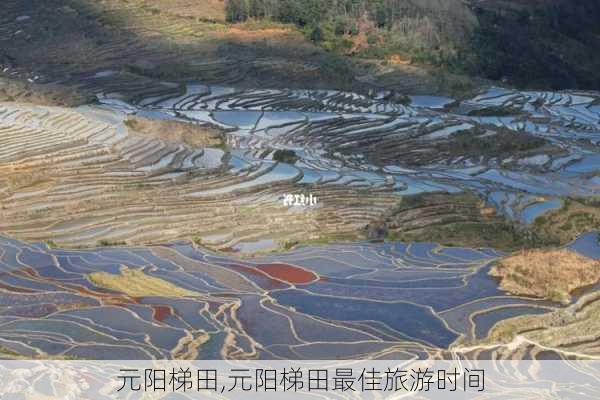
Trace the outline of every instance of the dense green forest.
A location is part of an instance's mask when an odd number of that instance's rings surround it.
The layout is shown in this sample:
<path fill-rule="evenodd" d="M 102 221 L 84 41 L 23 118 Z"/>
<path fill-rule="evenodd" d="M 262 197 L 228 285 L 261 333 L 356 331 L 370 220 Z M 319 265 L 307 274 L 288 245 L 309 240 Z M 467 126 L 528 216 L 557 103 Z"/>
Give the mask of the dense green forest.
<path fill-rule="evenodd" d="M 524 8 L 504 15 L 498 10 L 478 10 L 479 25 L 469 45 L 475 57 L 468 66 L 473 71 L 491 79 L 507 79 L 521 86 L 546 87 L 553 89 L 575 88 L 600 90 L 600 1 L 584 0 L 556 0 L 535 8 Z"/>
<path fill-rule="evenodd" d="M 476 24 L 476 18 L 469 9 L 464 7 L 461 0 L 228 0 L 227 17 L 230 22 L 243 21 L 250 18 L 267 18 L 282 22 L 293 23 L 303 29 L 310 40 L 317 42 L 329 49 L 366 57 L 383 57 L 387 55 L 400 53 L 418 61 L 439 64 L 452 62 L 457 56 L 459 47 L 471 34 Z"/>
<path fill-rule="evenodd" d="M 496 80 L 507 80 L 521 86 L 553 88 L 600 88 L 600 1 L 578 0 L 549 0 L 526 3 L 514 0 L 495 1 L 490 0 L 227 0 L 227 19 L 231 22 L 240 22 L 249 19 L 265 19 L 298 25 L 309 39 L 330 50 L 358 57 L 384 59 L 394 56 L 418 64 L 429 64 L 444 67 L 456 72 L 473 74 Z"/>

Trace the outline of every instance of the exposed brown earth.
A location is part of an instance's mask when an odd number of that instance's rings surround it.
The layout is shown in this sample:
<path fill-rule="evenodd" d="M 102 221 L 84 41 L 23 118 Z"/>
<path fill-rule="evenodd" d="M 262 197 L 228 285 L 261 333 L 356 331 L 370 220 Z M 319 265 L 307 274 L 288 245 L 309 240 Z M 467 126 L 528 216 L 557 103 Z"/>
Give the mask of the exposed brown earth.
<path fill-rule="evenodd" d="M 198 148 L 218 146 L 223 146 L 225 138 L 223 129 L 207 124 L 202 125 L 170 120 L 151 119 L 138 116 L 130 116 L 124 121 L 132 134 L 137 134 L 157 138 L 168 142 L 184 144 L 194 148 Z"/>
<path fill-rule="evenodd" d="M 224 21 L 225 17 L 225 10 L 226 0 L 204 0 L 200 1 L 194 0 L 145 0 L 144 4 L 151 9 L 153 9 L 182 17 L 198 18 L 202 19 L 218 21 Z M 103 3 L 113 3 L 116 5 L 127 3 L 127 1 L 119 0 L 104 0 Z"/>
<path fill-rule="evenodd" d="M 490 270 L 490 275 L 501 279 L 500 288 L 513 294 L 538 297 L 569 304 L 571 298 L 570 294 L 577 289 L 592 285 L 600 281 L 600 262 L 583 256 L 566 249 L 558 250 L 535 250 L 523 251 L 502 260 Z"/>
<path fill-rule="evenodd" d="M 135 72 L 127 86 L 136 86 L 145 78 L 187 81 L 192 79 L 207 82 L 235 82 L 238 86 L 263 87 L 332 88 L 343 86 L 360 88 L 361 84 L 354 81 L 345 63 L 337 55 L 330 54 L 311 43 L 297 30 L 285 25 L 268 23 L 226 24 L 223 20 L 223 2 L 216 0 L 207 2 L 175 1 L 142 1 L 108 0 L 95 2 L 79 0 L 57 0 L 25 2 L 10 0 L 4 5 L 4 12 L 0 19 L 3 28 L 0 32 L 0 65 L 5 66 L 3 59 L 7 60 L 9 69 L 6 73 L 10 80 L 25 80 L 37 76 L 40 82 L 55 82 L 89 95 L 97 89 L 80 82 L 81 77 L 103 70 Z"/>
<path fill-rule="evenodd" d="M 46 85 L 42 85 L 19 80 L 9 79 L 0 77 L 0 102 L 5 101 L 13 101 L 22 102 L 40 105 L 52 105 L 70 107 L 81 105 L 89 102 L 94 99 L 91 95 L 68 86 L 50 84 Z"/>
<path fill-rule="evenodd" d="M 125 79 L 117 86 L 120 92 L 134 96 L 151 85 L 146 80 L 199 81 L 208 83 L 233 84 L 241 88 L 257 88 L 341 89 L 364 93 L 384 87 L 403 93 L 460 95 L 466 91 L 471 92 L 482 85 L 480 81 L 458 76 L 430 67 L 383 63 L 379 60 L 352 59 L 321 48 L 308 40 L 300 30 L 293 26 L 267 21 L 252 21 L 233 25 L 224 22 L 224 2 L 217 0 L 198 2 L 187 0 L 166 1 L 108 0 L 95 2 L 80 0 L 34 0 L 27 2 L 7 0 L 0 21 L 0 65 L 9 67 L 3 76 L 14 85 L 32 86 L 28 79 L 36 78 L 35 90 L 21 90 L 17 97 L 12 88 L 6 97 L 1 88 L 6 85 L 0 81 L 0 99 L 7 101 L 24 101 L 46 105 L 76 105 L 88 102 L 96 93 L 112 89 L 108 83 L 92 84 L 86 81 L 99 71 L 111 70 L 115 73 L 114 82 L 119 76 Z"/>

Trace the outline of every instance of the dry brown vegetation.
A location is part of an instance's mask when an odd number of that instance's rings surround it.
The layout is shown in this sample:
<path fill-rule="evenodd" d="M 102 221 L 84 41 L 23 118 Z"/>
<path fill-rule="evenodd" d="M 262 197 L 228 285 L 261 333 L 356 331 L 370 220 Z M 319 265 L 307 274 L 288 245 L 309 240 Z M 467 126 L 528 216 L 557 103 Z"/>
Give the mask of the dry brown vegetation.
<path fill-rule="evenodd" d="M 577 289 L 597 283 L 600 279 L 600 262 L 583 256 L 566 249 L 558 249 L 554 250 L 536 250 L 524 251 L 501 260 L 496 266 L 491 269 L 490 275 L 501 279 L 500 288 L 517 295 L 535 296 L 565 303 L 570 302 L 572 292 Z"/>
<path fill-rule="evenodd" d="M 91 101 L 92 97 L 81 91 L 67 87 L 55 85 L 41 85 L 22 81 L 0 78 L 0 101 L 17 101 L 40 105 L 53 105 L 71 107 L 80 105 Z"/>
<path fill-rule="evenodd" d="M 600 312 L 600 293 L 595 292 L 583 297 L 576 303 L 568 307 L 547 314 L 534 316 L 526 315 L 498 322 L 492 329 L 487 338 L 477 344 L 485 345 L 501 343 L 510 343 L 511 345 L 498 348 L 494 356 L 499 359 L 518 359 L 527 353 L 528 346 L 536 346 L 544 350 L 554 350 L 558 352 L 567 352 L 569 356 L 586 357 L 593 356 L 597 357 L 600 353 L 600 320 L 598 316 Z"/>
<path fill-rule="evenodd" d="M 224 131 L 216 126 L 205 124 L 201 125 L 170 120 L 165 120 L 151 119 L 138 116 L 129 116 L 125 123 L 129 128 L 131 133 L 145 135 L 166 141 L 175 143 L 184 144 L 194 148 L 221 146 L 224 144 Z"/>
<path fill-rule="evenodd" d="M 6 174 L 6 180 L 9 190 L 14 191 L 21 189 L 30 188 L 50 181 L 52 173 L 49 169 L 40 170 L 24 169 L 18 169 L 10 168 L 8 174 Z"/>
<path fill-rule="evenodd" d="M 224 22 L 223 3 L 219 0 L 199 1 L 185 0 L 107 0 L 94 2 L 79 0 L 69 1 L 67 6 L 64 0 L 33 0 L 29 2 L 7 0 L 0 22 L 6 28 L 0 36 L 0 65 L 4 66 L 4 58 L 11 68 L 10 79 L 15 80 L 38 76 L 45 82 L 57 82 L 82 92 L 83 96 L 94 95 L 99 88 L 88 84 L 82 85 L 80 80 L 101 70 L 130 71 L 129 82 L 119 88 L 124 93 L 129 86 L 137 92 L 146 78 L 177 81 L 195 80 L 222 84 L 232 82 L 244 87 L 351 88 L 365 86 L 354 81 L 350 68 L 337 56 L 325 51 L 306 39 L 298 29 L 279 23 L 249 21 L 243 24 L 232 25 Z M 25 15 L 30 17 L 29 23 L 15 23 L 17 17 Z M 11 34 L 20 31 L 15 40 Z"/>
<path fill-rule="evenodd" d="M 90 274 L 89 278 L 91 282 L 100 287 L 127 294 L 132 297 L 157 296 L 170 297 L 197 296 L 200 294 L 179 287 L 167 281 L 146 274 L 140 270 L 123 267 L 118 275 L 102 272 L 95 272 Z"/>
<path fill-rule="evenodd" d="M 225 17 L 225 4 L 226 0 L 204 0 L 200 1 L 196 0 L 145 0 L 144 4 L 151 9 L 159 10 L 159 12 L 167 12 L 171 14 L 183 17 L 199 18 L 202 19 L 220 21 L 224 21 Z M 126 1 L 120 0 L 111 0 L 117 4 L 127 3 Z"/>

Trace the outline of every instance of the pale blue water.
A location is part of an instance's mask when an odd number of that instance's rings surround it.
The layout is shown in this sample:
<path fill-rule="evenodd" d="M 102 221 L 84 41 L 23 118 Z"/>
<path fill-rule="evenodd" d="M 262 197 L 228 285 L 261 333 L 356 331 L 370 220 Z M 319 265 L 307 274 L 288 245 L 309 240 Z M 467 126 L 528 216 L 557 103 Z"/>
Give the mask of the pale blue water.
<path fill-rule="evenodd" d="M 522 211 L 521 215 L 521 219 L 524 223 L 528 224 L 532 224 L 538 217 L 552 210 L 559 209 L 562 205 L 562 201 L 559 199 L 554 199 L 543 202 L 534 204 L 527 207 Z"/>

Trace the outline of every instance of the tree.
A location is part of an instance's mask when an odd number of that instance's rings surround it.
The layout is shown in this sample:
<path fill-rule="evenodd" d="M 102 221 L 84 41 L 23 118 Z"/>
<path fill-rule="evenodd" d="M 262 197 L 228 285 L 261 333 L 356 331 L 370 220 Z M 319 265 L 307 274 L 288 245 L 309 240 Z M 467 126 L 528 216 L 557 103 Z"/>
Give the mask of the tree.
<path fill-rule="evenodd" d="M 311 31 L 309 36 L 310 40 L 316 43 L 320 43 L 321 42 L 325 39 L 325 35 L 323 29 L 318 25 L 314 27 L 313 27 Z"/>
<path fill-rule="evenodd" d="M 229 22 L 240 22 L 244 21 L 248 19 L 250 15 L 250 4 L 249 0 L 228 0 L 226 4 L 226 20 Z"/>

